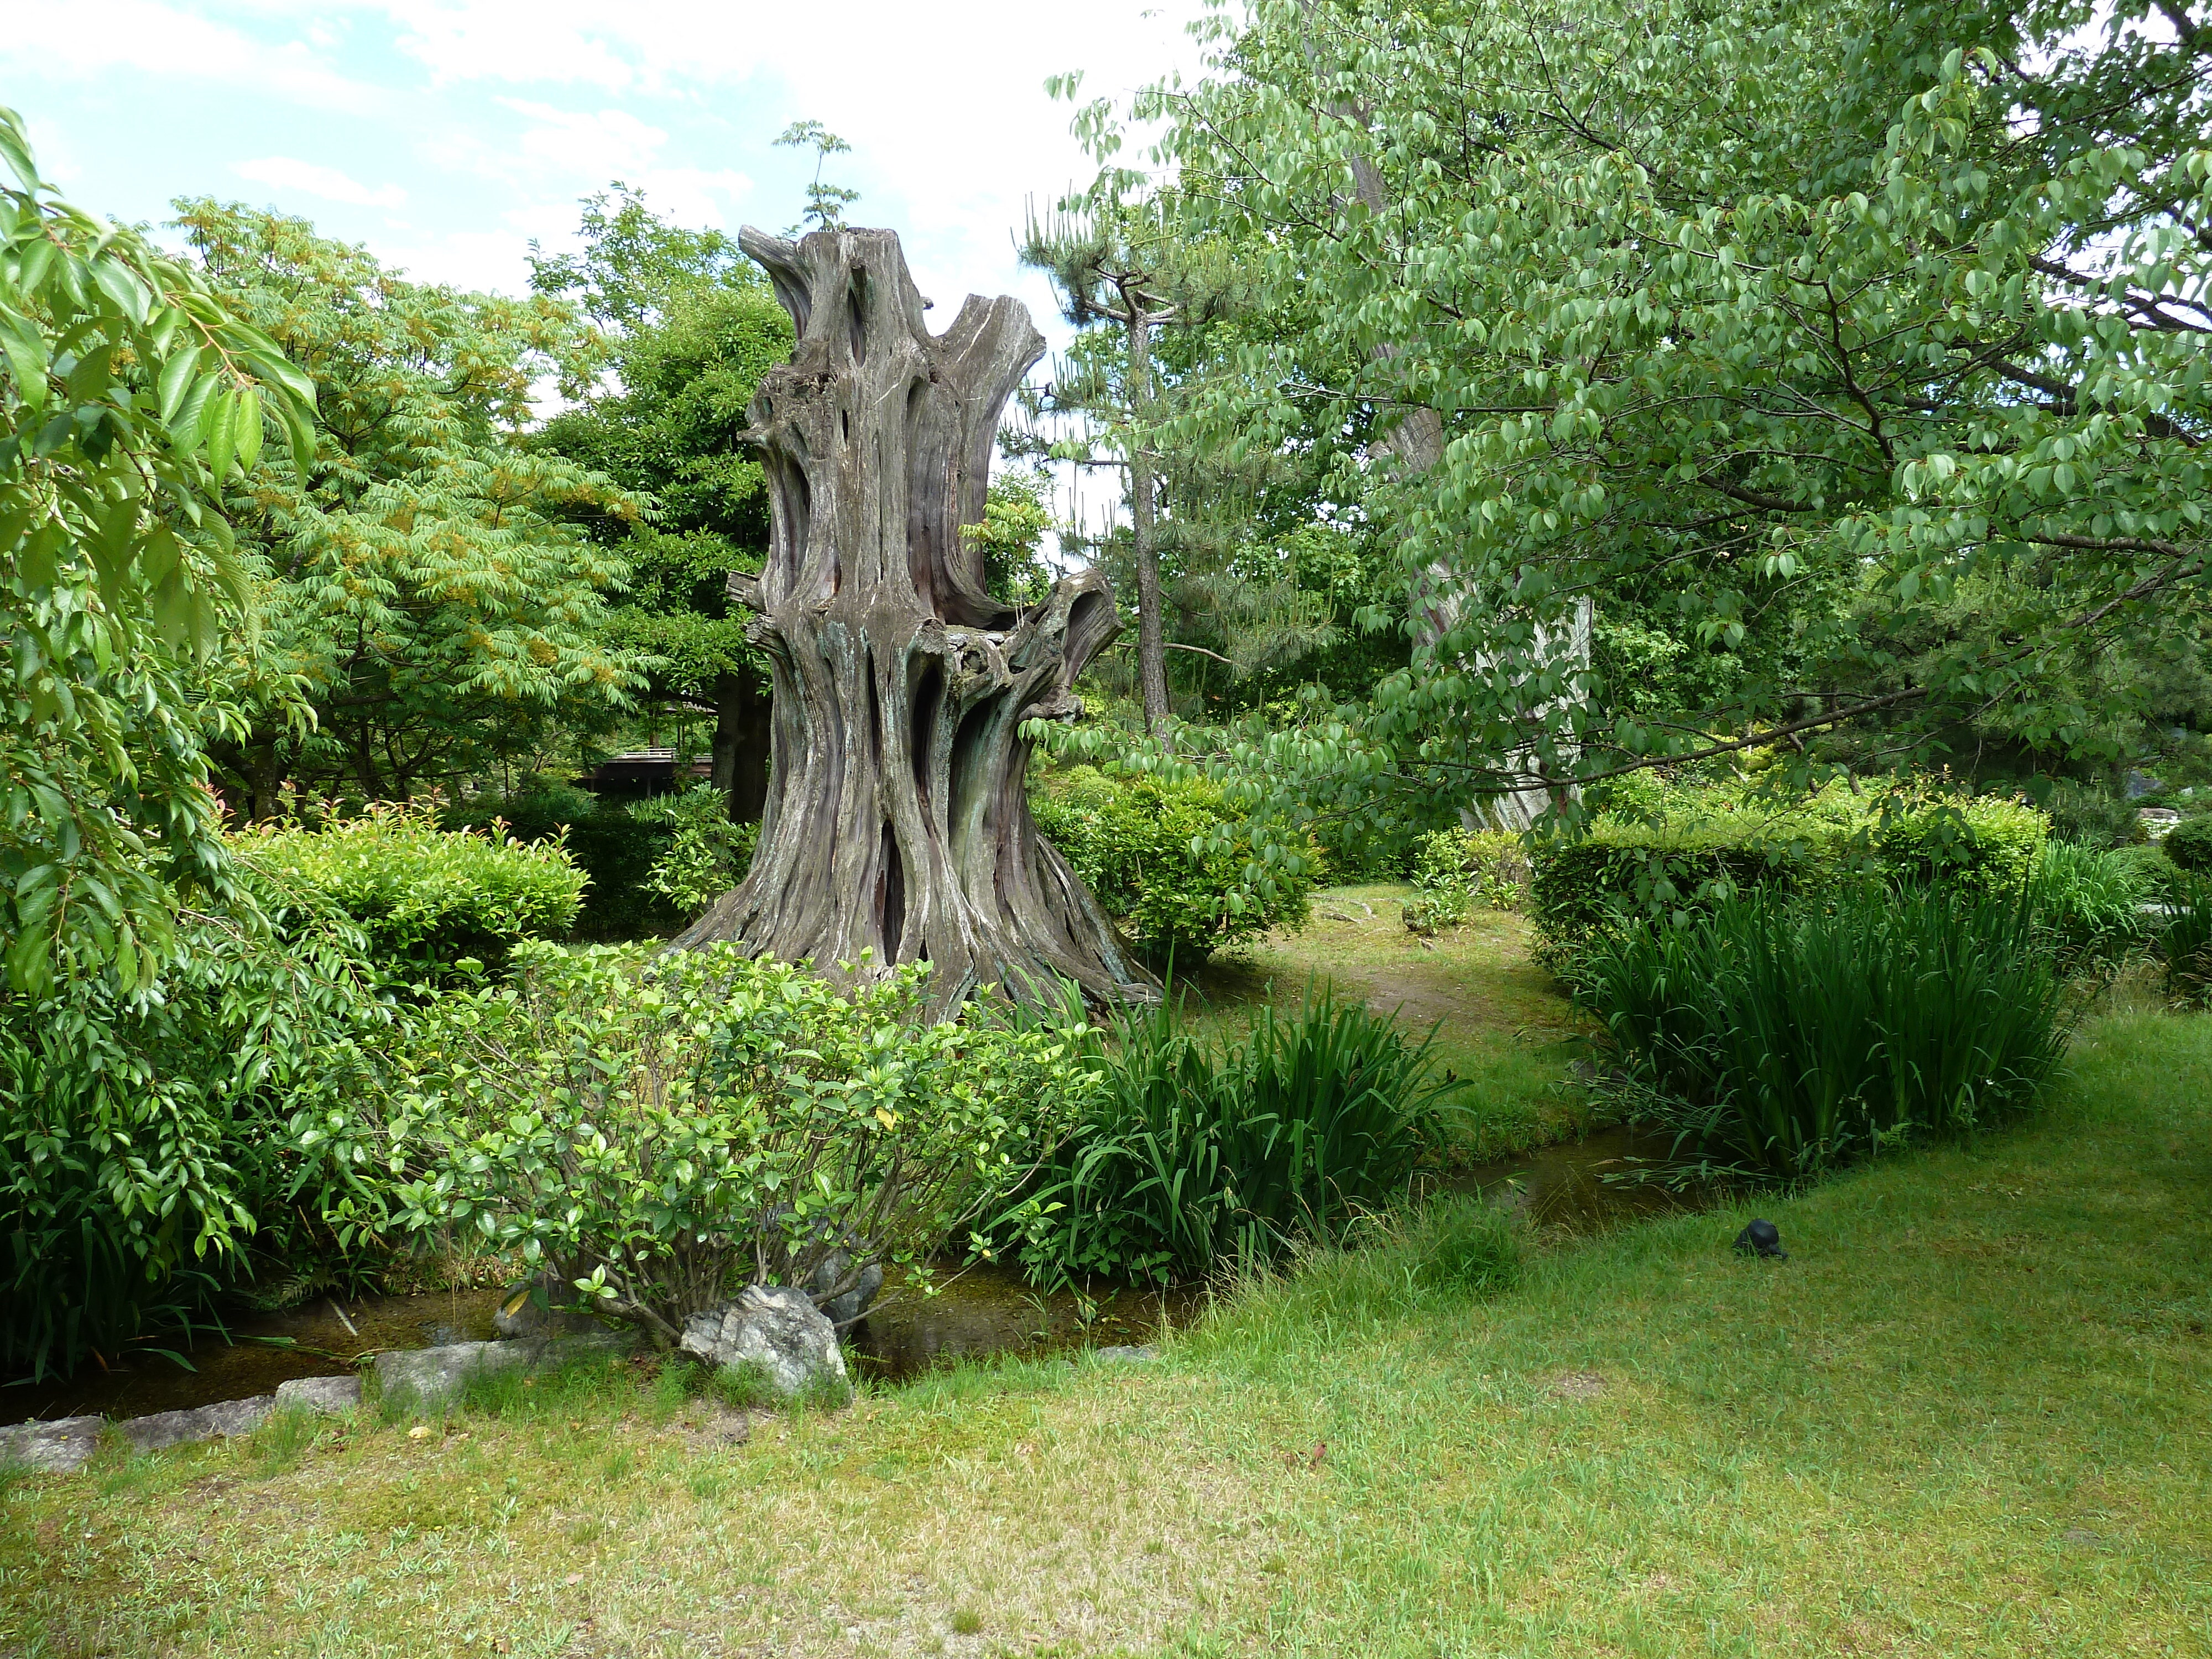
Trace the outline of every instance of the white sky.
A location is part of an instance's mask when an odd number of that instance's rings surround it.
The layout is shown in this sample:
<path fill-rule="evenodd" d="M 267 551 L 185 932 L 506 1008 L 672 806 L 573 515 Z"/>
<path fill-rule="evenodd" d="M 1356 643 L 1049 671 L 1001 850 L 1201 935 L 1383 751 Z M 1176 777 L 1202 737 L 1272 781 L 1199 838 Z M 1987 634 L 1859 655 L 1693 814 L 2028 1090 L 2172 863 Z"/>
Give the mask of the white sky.
<path fill-rule="evenodd" d="M 1065 337 L 1042 276 L 1019 269 L 1011 243 L 1030 198 L 1042 206 L 1092 169 L 1066 131 L 1072 106 L 1046 98 L 1046 76 L 1080 69 L 1084 95 L 1116 98 L 1170 72 L 1195 75 L 1200 54 L 1183 30 L 1205 0 L 950 0 L 934 6 L 883 0 L 772 4 L 762 0 L 9 0 L 0 10 L 0 96 L 26 118 L 46 174 L 82 208 L 158 224 L 175 196 L 209 195 L 277 207 L 371 250 L 418 279 L 520 293 L 532 238 L 554 249 L 573 242 L 579 198 L 622 178 L 686 223 L 781 229 L 797 222 L 814 157 L 771 143 L 793 119 L 817 118 L 854 146 L 830 161 L 823 178 L 861 191 L 850 221 L 898 229 L 919 285 L 948 320 L 967 292 L 1018 295 L 1056 346 Z M 1109 498 L 1118 489 L 1103 476 L 1084 493 Z"/>

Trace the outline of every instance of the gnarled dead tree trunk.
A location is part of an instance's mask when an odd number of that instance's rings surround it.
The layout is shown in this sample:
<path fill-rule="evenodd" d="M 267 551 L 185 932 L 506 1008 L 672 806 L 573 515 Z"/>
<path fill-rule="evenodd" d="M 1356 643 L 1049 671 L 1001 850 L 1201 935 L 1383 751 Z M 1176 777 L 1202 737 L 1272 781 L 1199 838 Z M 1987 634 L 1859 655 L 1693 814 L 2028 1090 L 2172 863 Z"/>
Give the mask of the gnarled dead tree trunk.
<path fill-rule="evenodd" d="M 1077 981 L 1093 1001 L 1158 995 L 1156 982 L 1127 957 L 1098 905 L 1031 821 L 1023 784 L 1031 747 L 1018 733 L 1023 720 L 1079 714 L 1072 681 L 1121 627 L 1110 587 L 1095 570 L 1063 578 L 1043 603 L 1019 611 L 986 593 L 981 555 L 963 546 L 960 529 L 981 519 L 991 457 L 1003 404 L 1045 344 L 1018 301 L 969 297 L 944 335 L 931 336 L 895 234 L 884 230 L 822 229 L 795 243 L 745 228 L 740 246 L 768 270 L 799 336 L 791 361 L 763 380 L 744 437 L 763 458 L 771 495 L 772 546 L 759 579 L 732 578 L 732 594 L 757 612 L 747 635 L 773 664 L 772 763 L 758 848 L 746 879 L 676 941 L 688 946 L 726 939 L 835 973 L 871 951 L 875 965 L 928 961 L 933 1006 L 941 1012 L 979 985 Z"/>

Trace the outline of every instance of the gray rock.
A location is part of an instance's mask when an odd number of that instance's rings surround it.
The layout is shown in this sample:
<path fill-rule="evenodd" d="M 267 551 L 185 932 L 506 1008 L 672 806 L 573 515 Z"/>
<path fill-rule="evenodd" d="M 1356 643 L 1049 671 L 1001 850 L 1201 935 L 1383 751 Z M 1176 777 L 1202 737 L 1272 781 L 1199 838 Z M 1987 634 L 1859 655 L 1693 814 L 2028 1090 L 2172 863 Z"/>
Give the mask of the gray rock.
<path fill-rule="evenodd" d="M 600 1334 L 608 1327 L 577 1305 L 578 1295 L 570 1284 L 556 1273 L 548 1272 L 510 1286 L 494 1315 L 494 1325 L 501 1337 L 511 1339 Z"/>
<path fill-rule="evenodd" d="M 0 1467 L 20 1468 L 44 1473 L 72 1473 L 82 1468 L 96 1450 L 102 1419 L 97 1416 L 82 1416 L 42 1422 L 30 1422 L 0 1430 Z"/>
<path fill-rule="evenodd" d="M 1160 1358 L 1158 1347 L 1149 1345 L 1136 1346 L 1110 1345 L 1098 1347 L 1091 1351 L 1095 1360 L 1111 1363 L 1147 1363 L 1156 1361 Z"/>
<path fill-rule="evenodd" d="M 470 1377 L 509 1370 L 547 1370 L 591 1355 L 623 1353 L 635 1344 L 631 1333 L 603 1331 L 595 1334 L 459 1343 L 417 1350 L 390 1351 L 376 1356 L 375 1367 L 380 1390 L 386 1398 L 409 1397 L 420 1408 L 442 1406 L 458 1394 Z"/>
<path fill-rule="evenodd" d="M 787 1398 L 831 1385 L 848 1394 L 850 1385 L 833 1325 L 805 1291 L 795 1287 L 749 1286 L 734 1300 L 688 1319 L 680 1346 L 716 1366 L 757 1366 L 769 1385 Z"/>
<path fill-rule="evenodd" d="M 275 1409 L 275 1396 L 264 1395 L 220 1402 L 202 1407 L 168 1412 L 128 1420 L 118 1425 L 120 1432 L 137 1451 L 150 1451 L 215 1437 L 250 1433 Z"/>
<path fill-rule="evenodd" d="M 872 1306 L 880 1291 L 884 1277 L 881 1264 L 872 1263 L 863 1268 L 855 1286 L 831 1300 L 822 1303 L 819 1298 L 834 1288 L 848 1270 L 852 1257 L 848 1250 L 839 1248 L 823 1259 L 809 1279 L 807 1289 L 831 1325 L 841 1328 L 859 1320 Z"/>
<path fill-rule="evenodd" d="M 274 1398 L 277 1410 L 304 1409 L 328 1414 L 356 1410 L 362 1400 L 362 1381 L 357 1375 L 294 1379 L 279 1384 Z"/>

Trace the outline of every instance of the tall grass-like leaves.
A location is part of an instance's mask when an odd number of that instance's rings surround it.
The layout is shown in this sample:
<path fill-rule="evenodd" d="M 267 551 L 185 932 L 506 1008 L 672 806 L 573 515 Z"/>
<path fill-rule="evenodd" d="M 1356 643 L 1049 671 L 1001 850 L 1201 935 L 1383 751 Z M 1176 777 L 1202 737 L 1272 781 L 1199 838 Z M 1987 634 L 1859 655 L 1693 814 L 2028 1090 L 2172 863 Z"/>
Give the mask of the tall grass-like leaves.
<path fill-rule="evenodd" d="M 1224 1260 L 1256 1263 L 1273 1256 L 1294 1238 L 1334 1238 L 1353 1216 L 1401 1198 L 1431 1137 L 1443 1083 L 1428 1042 L 1409 1042 L 1391 1019 L 1322 992 L 1288 1014 L 1265 1008 L 1247 1033 L 1217 1054 L 1184 1030 L 1176 1009 L 1124 1012 L 1113 1024 L 1091 1035 L 1084 1063 L 1105 1073 L 1098 1103 L 1029 1191 L 1035 1201 L 1017 1249 L 1032 1279 L 1056 1285 L 1092 1274 L 1164 1280 L 1201 1274 Z"/>
<path fill-rule="evenodd" d="M 1919 1133 L 1960 1133 L 2033 1100 L 2064 1050 L 2063 982 L 2027 904 L 1946 890 L 1852 890 L 1822 908 L 1761 899 L 1734 900 L 1680 927 L 1626 927 L 1595 942 L 1578 965 L 1577 992 L 1602 1018 L 1616 1063 L 1687 1153 L 1755 1173 L 1787 1178 L 1811 1174 Z"/>
<path fill-rule="evenodd" d="M 2058 956 L 2062 966 L 2071 972 L 2116 963 L 2145 943 L 2154 930 L 2143 906 L 2154 892 L 2139 863 L 2121 853 L 2053 840 L 2043 846 L 2027 888 L 2039 939 Z"/>
<path fill-rule="evenodd" d="M 2179 885 L 2164 923 L 2160 942 L 2165 961 L 2168 994 L 2198 1003 L 2212 999 L 2212 882 L 2196 878 Z"/>

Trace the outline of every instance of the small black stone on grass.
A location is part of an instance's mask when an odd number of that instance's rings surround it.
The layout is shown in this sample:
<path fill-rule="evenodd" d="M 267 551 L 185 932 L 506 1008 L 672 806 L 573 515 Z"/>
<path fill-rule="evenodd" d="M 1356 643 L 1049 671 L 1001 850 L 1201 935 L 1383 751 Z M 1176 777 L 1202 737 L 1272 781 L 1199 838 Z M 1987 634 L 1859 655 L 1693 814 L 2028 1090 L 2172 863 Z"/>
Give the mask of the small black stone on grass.
<path fill-rule="evenodd" d="M 1773 1224 L 1763 1218 L 1755 1218 L 1739 1233 L 1735 1241 L 1734 1248 L 1738 1253 L 1777 1260 L 1787 1260 L 1788 1254 L 1781 1246 L 1778 1231 Z"/>

